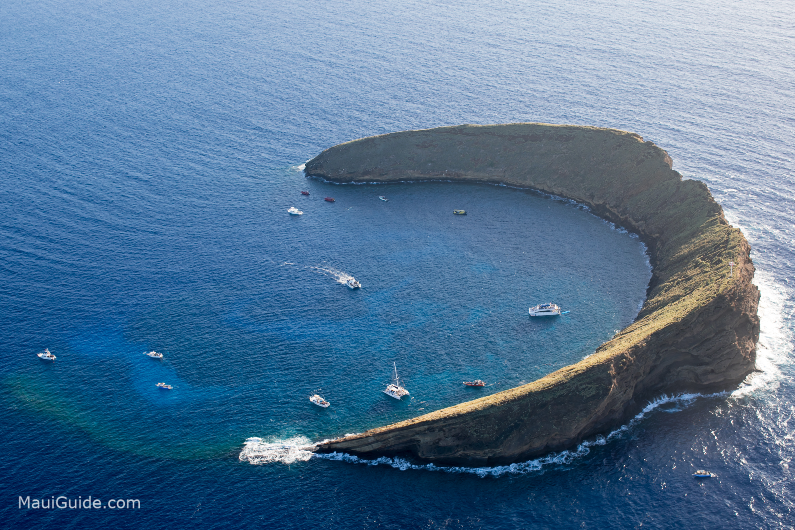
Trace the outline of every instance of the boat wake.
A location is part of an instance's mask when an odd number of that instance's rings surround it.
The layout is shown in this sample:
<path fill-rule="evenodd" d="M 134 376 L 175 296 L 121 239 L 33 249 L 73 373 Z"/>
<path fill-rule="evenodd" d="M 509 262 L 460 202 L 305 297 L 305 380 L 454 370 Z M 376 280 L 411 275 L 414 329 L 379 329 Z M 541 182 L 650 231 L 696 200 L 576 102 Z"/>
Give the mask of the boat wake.
<path fill-rule="evenodd" d="M 313 266 L 308 266 L 304 268 L 306 268 L 325 275 L 334 279 L 335 281 L 344 285 L 349 280 L 354 279 L 354 277 L 349 274 L 331 267 Z"/>
<path fill-rule="evenodd" d="M 663 396 L 651 402 L 629 422 L 605 436 L 598 436 L 591 440 L 584 441 L 574 449 L 551 454 L 524 462 L 501 466 L 486 467 L 442 466 L 431 464 L 416 464 L 399 457 L 383 457 L 375 459 L 367 459 L 344 453 L 336 453 L 322 454 L 313 452 L 317 445 L 305 437 L 296 437 L 285 440 L 266 441 L 260 438 L 248 438 L 239 456 L 240 460 L 255 464 L 282 463 L 286 464 L 313 459 L 319 459 L 366 465 L 386 465 L 402 471 L 417 470 L 470 474 L 482 477 L 498 477 L 508 475 L 522 475 L 537 472 L 548 466 L 568 465 L 588 455 L 592 447 L 603 446 L 624 435 L 654 410 L 667 405 L 674 405 L 664 410 L 671 412 L 681 410 L 691 404 L 700 397 L 726 397 L 728 392 L 712 394 L 684 394 L 673 396 Z"/>

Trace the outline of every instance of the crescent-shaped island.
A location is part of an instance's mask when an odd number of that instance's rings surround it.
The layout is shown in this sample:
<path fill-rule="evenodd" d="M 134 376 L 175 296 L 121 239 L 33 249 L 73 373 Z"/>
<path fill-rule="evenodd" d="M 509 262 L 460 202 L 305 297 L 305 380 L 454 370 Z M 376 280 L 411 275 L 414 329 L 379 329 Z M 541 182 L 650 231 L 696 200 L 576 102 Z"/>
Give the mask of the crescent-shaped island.
<path fill-rule="evenodd" d="M 504 184 L 568 198 L 588 206 L 593 213 L 639 235 L 649 249 L 652 273 L 645 303 L 633 323 L 598 348 L 593 355 L 528 384 L 380 428 L 318 444 L 316 452 L 343 452 L 364 457 L 409 455 L 436 464 L 480 466 L 506 464 L 569 448 L 590 436 L 606 432 L 626 422 L 653 398 L 687 392 L 712 392 L 736 388 L 754 369 L 759 327 L 757 312 L 760 291 L 752 284 L 754 272 L 749 246 L 741 231 L 727 224 L 722 209 L 702 182 L 683 179 L 664 150 L 630 132 L 590 127 L 524 123 L 483 126 L 467 125 L 394 133 L 354 140 L 328 149 L 305 164 L 305 175 L 339 183 L 382 183 L 398 181 L 459 181 Z"/>

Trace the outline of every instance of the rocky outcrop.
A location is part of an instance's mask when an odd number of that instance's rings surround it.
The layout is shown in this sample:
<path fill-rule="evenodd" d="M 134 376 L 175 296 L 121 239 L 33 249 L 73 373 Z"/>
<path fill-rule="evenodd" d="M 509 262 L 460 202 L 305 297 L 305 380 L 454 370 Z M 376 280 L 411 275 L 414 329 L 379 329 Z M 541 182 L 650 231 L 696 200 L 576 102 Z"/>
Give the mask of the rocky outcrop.
<path fill-rule="evenodd" d="M 377 182 L 423 180 L 448 180 L 501 183 L 528 188 L 576 200 L 589 206 L 593 212 L 640 235 L 649 248 L 653 272 L 645 303 L 636 320 L 584 360 L 525 385 L 388 426 L 319 444 L 318 452 L 340 451 L 365 456 L 408 454 L 426 461 L 446 464 L 489 465 L 509 463 L 568 448 L 589 436 L 611 430 L 632 416 L 647 402 L 661 395 L 685 392 L 709 392 L 736 387 L 754 368 L 759 325 L 757 314 L 758 290 L 752 283 L 754 271 L 748 243 L 738 229 L 730 227 L 704 183 L 682 179 L 665 151 L 635 134 L 616 130 L 538 124 L 513 124 L 488 126 L 462 126 L 395 133 L 353 141 L 330 148 L 306 164 L 305 174 L 337 182 Z M 733 275 L 729 275 L 731 261 L 735 263 Z"/>

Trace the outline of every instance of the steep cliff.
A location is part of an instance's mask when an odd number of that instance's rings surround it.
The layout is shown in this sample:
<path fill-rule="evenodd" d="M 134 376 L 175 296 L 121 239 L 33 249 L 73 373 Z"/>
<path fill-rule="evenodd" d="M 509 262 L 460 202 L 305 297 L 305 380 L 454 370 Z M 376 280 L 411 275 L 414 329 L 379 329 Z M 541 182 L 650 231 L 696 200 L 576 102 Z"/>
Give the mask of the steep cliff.
<path fill-rule="evenodd" d="M 736 387 L 754 368 L 759 323 L 757 315 L 758 289 L 751 283 L 754 272 L 749 246 L 740 231 L 728 225 L 720 208 L 703 183 L 682 179 L 665 151 L 635 134 L 609 129 L 538 124 L 510 124 L 489 126 L 462 126 L 395 133 L 352 141 L 328 149 L 306 164 L 305 174 L 337 182 L 376 182 L 422 180 L 448 180 L 504 183 L 570 198 L 590 206 L 593 212 L 640 235 L 650 250 L 653 273 L 646 301 L 635 322 L 597 349 L 595 354 L 578 363 L 559 370 L 532 383 L 395 424 L 321 444 L 317 451 L 339 451 L 366 456 L 410 454 L 429 462 L 474 465 L 491 465 L 518 461 L 572 446 L 586 437 L 609 430 L 623 422 L 649 400 L 664 394 L 714 391 Z M 730 261 L 734 262 L 734 274 L 729 277 Z"/>

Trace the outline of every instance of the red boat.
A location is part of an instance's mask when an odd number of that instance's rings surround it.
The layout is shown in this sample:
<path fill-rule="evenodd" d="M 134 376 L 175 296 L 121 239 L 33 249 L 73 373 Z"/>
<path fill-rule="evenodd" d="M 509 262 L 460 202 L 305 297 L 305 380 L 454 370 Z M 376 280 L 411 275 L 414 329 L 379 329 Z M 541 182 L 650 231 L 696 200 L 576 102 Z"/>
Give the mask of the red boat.
<path fill-rule="evenodd" d="M 331 197 L 325 197 L 325 199 L 324 200 L 328 202 L 335 202 L 335 199 Z"/>
<path fill-rule="evenodd" d="M 306 195 L 307 196 L 311 194 L 307 191 L 301 191 L 302 196 L 303 195 Z"/>
<path fill-rule="evenodd" d="M 467 381 L 463 382 L 464 385 L 472 387 L 483 387 L 485 386 L 485 382 L 481 380 L 478 379 L 474 381 Z"/>

